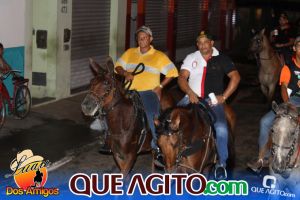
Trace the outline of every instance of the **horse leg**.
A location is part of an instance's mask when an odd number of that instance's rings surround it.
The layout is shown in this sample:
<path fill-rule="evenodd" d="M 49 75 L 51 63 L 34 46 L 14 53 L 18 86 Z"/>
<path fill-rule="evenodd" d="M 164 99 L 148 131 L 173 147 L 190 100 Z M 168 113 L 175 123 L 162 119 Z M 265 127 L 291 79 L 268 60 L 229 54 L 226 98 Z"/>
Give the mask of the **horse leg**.
<path fill-rule="evenodd" d="M 264 94 L 264 96 L 268 98 L 268 89 L 265 85 L 261 84 L 260 86 L 263 94 Z"/>
<path fill-rule="evenodd" d="M 275 88 L 276 84 L 271 84 L 268 90 L 268 96 L 267 94 L 268 103 L 271 103 L 272 102 L 275 91 Z"/>
<path fill-rule="evenodd" d="M 115 160 L 119 167 L 124 179 L 127 177 L 130 171 L 131 170 L 136 159 L 136 154 L 133 155 L 133 153 L 129 154 L 124 154 L 121 156 L 118 154 L 114 155 Z"/>

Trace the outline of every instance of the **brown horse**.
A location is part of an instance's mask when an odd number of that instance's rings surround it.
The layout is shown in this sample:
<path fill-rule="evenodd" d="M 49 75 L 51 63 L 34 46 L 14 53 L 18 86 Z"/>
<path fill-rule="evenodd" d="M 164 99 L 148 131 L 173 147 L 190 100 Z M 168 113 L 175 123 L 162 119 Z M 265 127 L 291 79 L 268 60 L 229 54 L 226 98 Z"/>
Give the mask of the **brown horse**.
<path fill-rule="evenodd" d="M 109 56 L 104 67 L 92 60 L 90 60 L 90 66 L 95 74 L 95 78 L 91 82 L 90 90 L 82 103 L 82 110 L 85 115 L 94 117 L 104 112 L 109 130 L 108 143 L 112 151 L 115 160 L 124 177 L 128 174 L 133 166 L 139 152 L 144 151 L 151 151 L 151 146 L 150 144 L 152 136 L 145 117 L 141 102 L 138 100 L 137 95 L 128 95 L 124 88 L 124 78 L 114 73 L 114 65 L 112 60 Z M 183 94 L 176 86 L 168 90 L 163 90 L 160 102 L 162 111 L 175 105 L 178 100 L 182 98 Z M 130 98 L 127 96 L 133 96 Z"/>
<path fill-rule="evenodd" d="M 109 130 L 108 143 L 112 151 L 113 156 L 122 174 L 126 177 L 133 166 L 139 152 L 142 151 L 151 151 L 151 146 L 150 144 L 152 136 L 145 117 L 144 116 L 144 112 L 140 102 L 135 98 L 128 98 L 125 91 L 123 83 L 123 78 L 114 73 L 114 65 L 112 59 L 108 57 L 105 68 L 101 66 L 93 60 L 90 60 L 90 64 L 96 75 L 92 80 L 90 90 L 82 103 L 82 111 L 87 116 L 94 116 L 99 113 L 105 113 Z"/>
<path fill-rule="evenodd" d="M 198 173 L 209 172 L 216 162 L 217 156 L 215 141 L 211 124 L 211 120 L 207 114 L 207 113 L 200 109 L 199 105 L 190 105 L 187 107 L 176 107 L 176 108 L 167 110 L 160 118 L 159 125 L 157 122 L 157 131 L 159 135 L 158 144 L 160 146 L 164 156 L 165 162 L 165 170 L 170 173 L 171 172 Z M 226 106 L 226 117 L 229 121 L 231 131 L 235 122 L 235 115 L 230 107 Z M 229 140 L 231 144 L 229 153 L 233 159 L 234 152 L 233 147 L 233 136 L 231 133 Z"/>
<path fill-rule="evenodd" d="M 278 81 L 282 65 L 280 59 L 278 55 L 273 49 L 266 35 L 265 34 L 265 29 L 263 29 L 252 38 L 250 44 L 250 51 L 256 55 L 258 54 L 257 62 L 260 68 L 259 69 L 259 80 L 261 85 L 261 89 L 263 93 L 267 98 L 270 103 L 273 98 L 276 86 L 278 83 Z"/>

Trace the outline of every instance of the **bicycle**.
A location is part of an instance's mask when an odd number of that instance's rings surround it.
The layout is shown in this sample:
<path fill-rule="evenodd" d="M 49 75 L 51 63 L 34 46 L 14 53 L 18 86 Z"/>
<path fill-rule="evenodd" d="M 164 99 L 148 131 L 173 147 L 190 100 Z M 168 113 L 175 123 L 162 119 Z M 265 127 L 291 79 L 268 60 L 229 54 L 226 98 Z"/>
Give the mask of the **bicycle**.
<path fill-rule="evenodd" d="M 29 113 L 31 108 L 31 95 L 28 86 L 29 79 L 23 78 L 23 77 L 19 75 L 20 71 L 15 70 L 11 70 L 6 73 L 2 75 L 0 75 L 0 129 L 1 129 L 5 121 L 6 113 L 6 103 L 8 106 L 8 111 L 16 116 L 16 117 L 20 119 L 24 119 Z M 10 96 L 6 87 L 3 81 L 9 77 L 11 74 L 14 87 L 13 88 L 13 95 L 12 97 Z"/>

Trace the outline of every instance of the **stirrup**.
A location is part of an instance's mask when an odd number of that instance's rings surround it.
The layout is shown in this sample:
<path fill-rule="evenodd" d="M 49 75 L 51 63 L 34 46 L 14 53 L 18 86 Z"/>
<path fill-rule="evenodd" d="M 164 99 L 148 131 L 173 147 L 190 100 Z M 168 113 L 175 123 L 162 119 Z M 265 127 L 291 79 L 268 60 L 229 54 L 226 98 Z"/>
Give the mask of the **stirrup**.
<path fill-rule="evenodd" d="M 214 176 L 216 180 L 226 180 L 228 176 L 227 175 L 227 171 L 225 167 L 221 165 L 217 167 L 216 167 L 214 172 Z M 224 172 L 224 177 L 218 178 L 217 177 L 217 171 L 220 167 Z"/>

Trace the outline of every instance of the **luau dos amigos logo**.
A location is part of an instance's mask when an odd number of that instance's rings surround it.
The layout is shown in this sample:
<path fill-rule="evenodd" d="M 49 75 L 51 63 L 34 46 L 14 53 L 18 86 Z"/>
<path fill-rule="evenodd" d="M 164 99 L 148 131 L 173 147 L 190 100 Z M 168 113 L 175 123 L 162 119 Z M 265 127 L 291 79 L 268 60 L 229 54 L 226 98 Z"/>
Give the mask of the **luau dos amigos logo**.
<path fill-rule="evenodd" d="M 36 155 L 29 149 L 21 151 L 17 154 L 16 158 L 13 159 L 10 165 L 10 169 L 12 170 L 12 174 L 9 176 L 13 176 L 16 184 L 19 188 L 6 187 L 6 195 L 41 195 L 45 197 L 52 195 L 59 195 L 59 188 L 46 188 L 44 187 L 47 181 L 48 177 L 48 173 L 47 168 L 50 164 L 49 160 L 44 160 L 43 156 Z"/>

